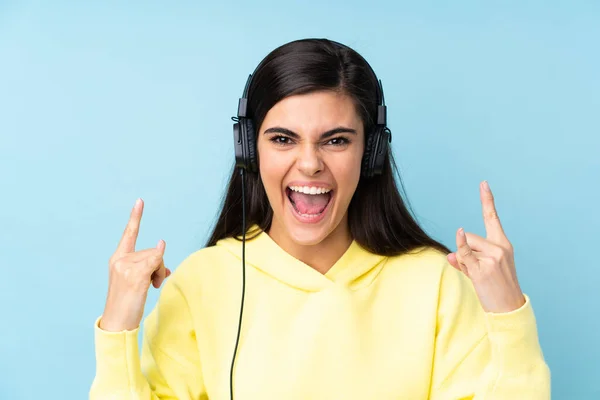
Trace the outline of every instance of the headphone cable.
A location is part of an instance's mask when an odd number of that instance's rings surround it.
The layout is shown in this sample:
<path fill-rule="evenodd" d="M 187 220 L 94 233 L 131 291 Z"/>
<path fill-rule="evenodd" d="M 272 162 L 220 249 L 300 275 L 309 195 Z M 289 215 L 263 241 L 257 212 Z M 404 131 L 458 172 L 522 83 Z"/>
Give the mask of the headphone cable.
<path fill-rule="evenodd" d="M 245 261 L 245 247 L 246 225 L 245 195 L 245 171 L 242 167 L 240 171 L 242 182 L 242 255 L 242 293 L 240 311 L 238 326 L 237 336 L 230 371 L 230 399 L 233 400 L 233 374 L 235 361 L 241 333 L 242 318 L 243 312 L 245 292 L 245 280 L 246 276 Z"/>

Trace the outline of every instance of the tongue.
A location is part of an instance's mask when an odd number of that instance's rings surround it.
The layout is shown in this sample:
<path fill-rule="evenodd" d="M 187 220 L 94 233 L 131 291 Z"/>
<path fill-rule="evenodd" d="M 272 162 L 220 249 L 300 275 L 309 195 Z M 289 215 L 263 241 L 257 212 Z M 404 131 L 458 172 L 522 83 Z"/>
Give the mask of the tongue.
<path fill-rule="evenodd" d="M 330 198 L 330 193 L 322 194 L 312 195 L 291 191 L 290 197 L 297 211 L 303 214 L 318 214 L 322 212 L 327 205 Z"/>

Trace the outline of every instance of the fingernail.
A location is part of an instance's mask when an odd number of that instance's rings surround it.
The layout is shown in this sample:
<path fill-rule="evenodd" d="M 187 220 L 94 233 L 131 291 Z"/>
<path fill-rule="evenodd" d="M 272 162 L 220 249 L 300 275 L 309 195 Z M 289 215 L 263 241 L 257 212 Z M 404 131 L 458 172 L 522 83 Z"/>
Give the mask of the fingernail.
<path fill-rule="evenodd" d="M 139 207 L 141 203 L 141 198 L 138 198 L 135 203 L 135 207 Z"/>
<path fill-rule="evenodd" d="M 465 229 L 461 228 L 459 230 L 459 235 L 463 237 L 465 236 L 464 230 Z"/>
<path fill-rule="evenodd" d="M 485 191 L 490 192 L 490 187 L 488 182 L 487 181 L 487 180 L 483 182 L 483 186 Z"/>

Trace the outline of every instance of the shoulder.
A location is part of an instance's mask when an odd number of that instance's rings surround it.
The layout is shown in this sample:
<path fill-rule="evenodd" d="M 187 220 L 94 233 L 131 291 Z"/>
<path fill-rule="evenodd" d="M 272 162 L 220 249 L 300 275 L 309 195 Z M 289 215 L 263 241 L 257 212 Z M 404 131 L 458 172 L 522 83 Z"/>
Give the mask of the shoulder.
<path fill-rule="evenodd" d="M 232 252 L 228 250 L 227 246 L 223 246 L 218 243 L 217 245 L 205 247 L 194 251 L 186 256 L 173 270 L 173 274 L 168 278 L 181 289 L 190 288 L 190 285 L 196 286 L 195 283 L 204 282 L 211 282 L 216 283 L 228 276 L 231 277 L 231 273 L 239 270 L 239 265 L 237 257 Z M 233 240 L 235 239 L 225 239 L 225 241 Z"/>
<path fill-rule="evenodd" d="M 474 290 L 470 279 L 461 272 L 456 270 L 449 262 L 445 253 L 432 247 L 421 247 L 400 255 L 388 257 L 385 268 L 387 275 L 394 277 L 403 284 L 420 290 L 431 295 L 435 294 L 436 300 L 440 302 L 450 302 L 461 301 L 471 303 L 476 301 Z"/>
<path fill-rule="evenodd" d="M 455 269 L 449 262 L 446 254 L 434 248 L 424 247 L 416 251 L 390 258 L 390 262 L 397 264 L 408 271 L 407 279 L 412 288 L 417 288 L 420 292 L 429 294 L 435 302 L 439 324 L 453 324 L 457 321 L 468 322 L 473 325 L 473 330 L 480 336 L 484 333 L 483 312 L 473 285 L 470 279 L 463 273 Z"/>
<path fill-rule="evenodd" d="M 432 247 L 420 247 L 399 255 L 387 257 L 386 268 L 396 272 L 418 277 L 422 277 L 428 279 L 433 279 L 436 277 L 441 277 L 443 273 L 449 265 L 446 255 L 439 250 Z"/>

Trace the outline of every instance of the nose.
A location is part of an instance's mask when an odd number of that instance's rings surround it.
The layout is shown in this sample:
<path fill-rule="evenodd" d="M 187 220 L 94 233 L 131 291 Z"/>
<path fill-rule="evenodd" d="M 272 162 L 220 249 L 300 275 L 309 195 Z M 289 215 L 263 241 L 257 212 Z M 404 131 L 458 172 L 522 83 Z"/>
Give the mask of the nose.
<path fill-rule="evenodd" d="M 308 176 L 314 176 L 320 172 L 324 169 L 324 165 L 319 149 L 314 145 L 308 143 L 301 147 L 298 155 L 297 162 L 298 169 L 304 174 Z"/>

